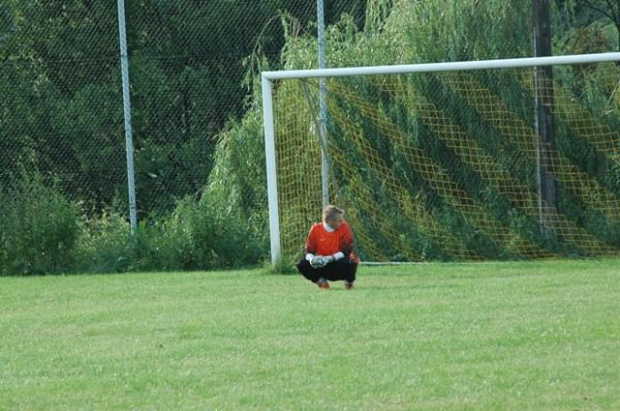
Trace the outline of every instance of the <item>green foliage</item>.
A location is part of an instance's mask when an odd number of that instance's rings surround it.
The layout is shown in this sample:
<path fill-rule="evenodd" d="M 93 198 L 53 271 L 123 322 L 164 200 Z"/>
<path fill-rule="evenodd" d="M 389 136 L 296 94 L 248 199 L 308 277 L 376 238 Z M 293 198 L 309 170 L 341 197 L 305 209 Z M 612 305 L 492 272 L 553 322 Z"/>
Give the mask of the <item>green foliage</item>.
<path fill-rule="evenodd" d="M 87 1 L 10 1 L 0 4 L 0 86 L 11 98 L 0 101 L 0 179 L 2 185 L 0 263 L 2 273 L 25 273 L 85 270 L 103 272 L 154 269 L 200 269 L 251 264 L 265 259 L 268 249 L 266 183 L 259 82 L 243 82 L 245 57 L 258 50 L 262 67 L 316 68 L 315 9 L 292 0 L 268 0 L 257 2 L 144 1 L 127 3 L 138 202 L 143 222 L 133 238 L 124 216 L 112 210 L 115 199 L 126 196 L 122 103 L 119 78 L 116 9 L 111 3 Z M 327 64 L 332 67 L 517 57 L 531 54 L 529 1 L 423 0 L 338 0 L 327 3 Z M 614 22 L 587 5 L 606 5 L 601 1 L 570 0 L 554 2 L 555 53 L 605 51 L 617 44 Z M 597 78 L 616 68 L 607 66 L 595 69 L 585 67 L 557 74 L 558 81 L 572 82 L 576 101 L 592 111 L 609 113 L 605 120 L 611 129 L 618 129 L 618 92 L 605 99 L 610 90 L 596 91 Z M 438 163 L 443 161 L 448 173 L 489 204 L 490 214 L 529 239 L 538 241 L 535 222 L 522 215 L 508 212 L 510 206 L 493 191 L 479 191 L 473 171 L 459 168 L 440 158 L 446 147 L 438 145 L 431 150 Z M 617 191 L 620 173 L 618 164 L 602 161 L 586 146 L 587 157 L 580 154 L 584 145 L 567 133 L 561 149 L 606 188 Z M 400 127 L 411 132 L 422 146 L 432 131 L 406 118 L 415 108 L 367 90 L 363 81 L 350 84 Z M 426 204 L 436 206 L 442 223 L 465 234 L 463 246 L 489 251 L 488 239 L 474 232 L 444 201 L 430 194 Z M 515 82 L 494 88 L 492 78 L 480 82 L 504 99 L 509 108 L 531 123 L 531 108 L 517 103 L 524 90 Z M 610 241 L 616 235 L 602 216 L 584 216 L 573 203 L 564 206 L 571 218 Z M 418 227 L 408 227 L 400 241 L 414 245 L 427 258 L 447 258 Z M 448 112 L 461 100 L 440 83 L 419 83 L 414 86 L 429 99 L 436 88 L 445 91 L 437 102 Z M 403 174 L 414 174 L 386 145 L 380 133 L 372 133 L 374 147 Z M 56 185 L 44 185 L 40 177 L 21 179 L 21 167 L 51 177 Z M 482 120 L 471 113 L 456 120 L 465 128 Z M 532 163 L 506 165 L 519 176 L 532 168 Z M 379 177 L 367 175 L 372 190 L 381 190 Z M 505 163 L 501 147 L 485 147 Z M 412 189 L 425 185 L 420 179 L 412 176 Z M 82 216 L 77 205 L 67 199 L 78 199 L 86 215 Z M 42 228 L 28 226 L 34 215 Z M 396 250 L 386 250 L 395 259 L 401 259 Z M 372 228 L 374 216 L 363 216 Z M 21 215 L 17 198 L 25 201 Z M 560 122 L 558 130 L 569 130 Z M 497 133 L 487 126 L 489 136 Z"/>
<path fill-rule="evenodd" d="M 239 119 L 248 108 L 245 101 L 251 91 L 244 82 L 246 58 L 258 49 L 266 54 L 265 60 L 277 67 L 286 36 L 279 18 L 284 13 L 296 20 L 299 30 L 313 29 L 317 7 L 292 0 L 268 0 L 257 2 L 201 2 L 185 0 L 173 3 L 154 0 L 126 3 L 126 10 L 129 50 L 137 200 L 142 223 L 133 239 L 124 217 L 115 210 L 114 201 L 126 201 L 125 141 L 118 50 L 117 8 L 115 2 L 71 1 L 8 1 L 0 3 L 0 88 L 10 97 L 0 100 L 0 188 L 20 180 L 20 168 L 52 177 L 56 183 L 54 190 L 69 199 L 78 199 L 85 216 L 79 215 L 79 242 L 74 269 L 102 272 L 148 269 L 186 268 L 191 269 L 241 265 L 262 260 L 266 251 L 266 199 L 261 111 L 254 106 L 248 119 L 227 129 L 229 119 Z M 349 12 L 358 28 L 364 25 L 366 0 L 334 1 L 326 5 L 326 23 L 338 21 L 343 10 Z M 0 259 L 2 269 L 13 263 L 14 251 L 3 246 Z"/>
<path fill-rule="evenodd" d="M 169 219 L 153 222 L 148 225 L 142 225 L 137 233 L 135 261 L 131 269 L 144 270 L 205 270 L 253 265 L 259 263 L 264 256 L 264 244 L 259 242 L 255 231 L 256 223 L 239 213 L 232 207 L 224 207 L 210 199 L 195 200 L 190 197 L 179 203 Z"/>
<path fill-rule="evenodd" d="M 129 53 L 137 199 L 140 211 L 145 215 L 162 215 L 172 212 L 178 200 L 201 190 L 208 178 L 218 137 L 230 118 L 240 118 L 244 112 L 244 102 L 249 93 L 242 81 L 245 74 L 244 59 L 258 48 L 265 52 L 269 61 L 276 65 L 286 37 L 278 15 L 285 12 L 293 16 L 305 30 L 316 18 L 316 5 L 293 0 L 233 1 L 203 1 L 183 0 L 172 2 L 147 0 L 126 3 L 126 22 Z M 79 199 L 87 209 L 99 213 L 112 205 L 118 193 L 125 191 L 123 103 L 120 81 L 117 11 L 116 2 L 77 1 L 11 0 L 0 4 L 0 88 L 9 96 L 0 102 L 0 183 L 4 183 L 6 174 L 15 174 L 26 158 L 28 169 L 55 175 L 60 189 L 71 199 Z M 327 22 L 338 21 L 343 10 L 351 12 L 359 25 L 363 25 L 366 0 L 330 1 L 326 8 Z"/>
<path fill-rule="evenodd" d="M 79 213 L 78 205 L 69 201 L 53 187 L 45 185 L 41 174 L 26 175 L 14 186 L 0 193 L 0 274 L 32 274 L 57 273 L 70 270 L 75 262 L 75 248 L 80 235 Z"/>
<path fill-rule="evenodd" d="M 132 268 L 136 254 L 136 243 L 132 237 L 129 223 L 119 213 L 105 211 L 101 216 L 89 218 L 85 221 L 78 246 L 78 252 L 79 260 L 74 270 L 76 272 L 92 272 L 97 273 L 124 272 Z"/>
<path fill-rule="evenodd" d="M 378 225 L 387 231 L 388 223 L 378 220 L 376 210 L 382 210 L 388 220 L 398 219 L 402 207 L 392 194 L 386 192 L 385 175 L 379 175 L 366 163 L 365 154 L 352 144 L 350 136 L 356 133 L 363 135 L 369 150 L 379 158 L 374 160 L 390 168 L 429 211 L 428 226 L 435 220 L 457 239 L 459 247 L 483 258 L 522 258 L 530 247 L 564 255 L 587 255 L 578 242 L 546 238 L 541 234 L 531 199 L 536 197 L 536 159 L 524 151 L 515 154 L 517 142 L 472 99 L 467 98 L 468 89 L 479 89 L 480 99 L 489 98 L 499 110 L 508 109 L 510 121 L 530 129 L 527 134 L 534 134 L 534 95 L 527 72 L 488 71 L 463 74 L 473 84 L 458 90 L 448 77 L 438 74 L 404 76 L 393 84 L 386 78 L 357 77 L 333 80 L 329 89 L 330 119 L 328 130 L 331 144 L 346 153 L 363 183 L 346 201 L 354 208 L 359 231 L 376 233 Z M 330 66 L 362 66 L 405 63 L 423 63 L 531 56 L 531 3 L 521 1 L 433 0 L 421 2 L 384 0 L 370 3 L 363 32 L 346 17 L 328 30 L 327 52 Z M 601 140 L 618 128 L 617 67 L 612 64 L 556 67 L 554 79 L 557 85 L 556 124 L 558 156 L 567 159 L 591 181 L 617 196 L 617 159 L 613 153 L 605 153 Z M 415 117 L 426 110 L 432 112 L 438 123 L 447 124 L 465 132 L 473 147 L 480 148 L 495 169 L 504 171 L 528 193 L 527 210 L 502 187 L 491 187 L 483 169 L 467 162 L 463 155 L 452 148 L 449 137 Z M 614 226 L 618 216 L 597 212 L 599 198 L 582 199 L 588 194 L 574 194 L 568 182 L 559 188 L 561 200 L 559 214 L 589 235 L 608 244 L 616 244 Z M 574 2 L 559 2 L 552 7 L 556 54 L 599 52 L 610 50 L 612 43 L 599 26 L 574 31 L 570 21 L 576 6 Z M 430 164 L 436 166 L 483 214 L 481 224 L 468 216 L 449 193 L 443 192 L 400 156 L 381 124 L 388 124 L 391 130 L 404 132 L 415 148 L 423 151 Z M 376 234 L 372 242 L 379 244 L 386 255 L 378 258 L 402 259 L 392 247 L 410 244 L 419 252 L 417 258 L 450 258 L 416 225 L 400 222 L 398 240 L 385 241 L 381 234 Z M 317 44 L 313 36 L 296 36 L 292 33 L 283 52 L 285 68 L 292 69 L 314 67 Z M 286 96 L 286 86 L 276 86 L 276 97 L 293 106 L 302 103 Z M 341 186 L 357 183 L 341 176 L 336 166 L 334 172 Z M 374 211 L 364 215 L 356 197 L 365 196 L 358 201 Z M 492 221 L 501 231 L 485 230 L 486 221 Z M 409 93 L 406 98 L 395 97 L 399 88 Z M 580 129 L 580 121 L 595 125 L 590 129 Z M 338 125 L 338 118 L 355 125 L 349 126 Z M 533 137 L 527 136 L 525 145 L 533 144 Z"/>
<path fill-rule="evenodd" d="M 214 158 L 214 166 L 209 178 L 204 196 L 211 198 L 223 206 L 237 208 L 246 215 L 253 215 L 257 213 L 266 213 L 264 206 L 267 199 L 267 191 L 265 173 L 265 158 L 262 109 L 256 104 L 250 108 L 241 122 L 233 122 L 228 130 L 219 136 L 219 141 Z M 258 102 L 258 96 L 254 96 Z"/>

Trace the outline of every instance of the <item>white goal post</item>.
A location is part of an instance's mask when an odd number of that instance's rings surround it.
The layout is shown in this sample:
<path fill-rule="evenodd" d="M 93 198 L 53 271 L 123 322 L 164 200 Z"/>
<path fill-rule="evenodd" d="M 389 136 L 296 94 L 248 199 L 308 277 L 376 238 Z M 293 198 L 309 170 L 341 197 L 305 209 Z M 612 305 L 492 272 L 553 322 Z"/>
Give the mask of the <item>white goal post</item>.
<path fill-rule="evenodd" d="M 272 265 L 281 261 L 280 222 L 280 213 L 278 201 L 278 196 L 276 156 L 276 135 L 273 97 L 274 98 L 273 82 L 279 80 L 341 77 L 354 76 L 440 72 L 467 70 L 476 70 L 549 66 L 572 65 L 612 62 L 620 62 L 620 52 L 531 58 L 524 58 L 493 60 L 404 65 L 340 68 L 305 70 L 273 71 L 262 72 L 262 84 L 264 127 L 268 197 L 271 256 Z"/>

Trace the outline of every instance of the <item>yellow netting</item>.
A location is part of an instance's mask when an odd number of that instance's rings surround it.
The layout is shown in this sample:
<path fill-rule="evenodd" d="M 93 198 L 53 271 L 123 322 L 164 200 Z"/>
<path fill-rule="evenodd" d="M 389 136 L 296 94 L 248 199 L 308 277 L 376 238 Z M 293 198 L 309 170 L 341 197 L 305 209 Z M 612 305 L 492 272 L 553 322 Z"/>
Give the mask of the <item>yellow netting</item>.
<path fill-rule="evenodd" d="M 331 201 L 344 207 L 356 236 L 358 252 L 364 260 L 381 261 L 468 260 L 617 255 L 620 250 L 620 69 L 611 63 L 584 67 L 556 67 L 546 95 L 553 95 L 554 144 L 539 144 L 535 127 L 533 69 L 393 75 L 327 79 L 328 151 L 331 168 Z M 289 80 L 276 83 L 274 105 L 282 255 L 289 262 L 299 257 L 310 225 L 319 220 L 321 209 L 321 147 L 317 131 L 318 89 L 316 80 Z M 556 185 L 554 204 L 539 198 L 538 169 L 548 170 Z"/>

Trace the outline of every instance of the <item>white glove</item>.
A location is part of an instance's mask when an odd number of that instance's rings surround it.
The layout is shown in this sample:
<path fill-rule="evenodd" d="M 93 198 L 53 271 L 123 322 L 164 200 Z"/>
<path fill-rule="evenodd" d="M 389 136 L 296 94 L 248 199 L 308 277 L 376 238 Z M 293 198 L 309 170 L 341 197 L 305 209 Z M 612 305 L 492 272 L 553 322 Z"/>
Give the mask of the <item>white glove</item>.
<path fill-rule="evenodd" d="M 312 268 L 320 268 L 324 267 L 327 263 L 325 257 L 321 256 L 314 256 L 310 262 Z"/>
<path fill-rule="evenodd" d="M 334 261 L 335 260 L 334 256 L 330 255 L 331 256 L 324 256 L 323 258 L 325 262 L 325 265 L 330 263 Z"/>

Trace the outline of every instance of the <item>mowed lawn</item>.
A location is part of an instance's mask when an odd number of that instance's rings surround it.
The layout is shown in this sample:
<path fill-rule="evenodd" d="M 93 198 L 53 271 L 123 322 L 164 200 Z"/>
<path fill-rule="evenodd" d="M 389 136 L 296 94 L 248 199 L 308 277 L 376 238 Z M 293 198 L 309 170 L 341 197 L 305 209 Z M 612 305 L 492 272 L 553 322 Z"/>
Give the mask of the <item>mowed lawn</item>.
<path fill-rule="evenodd" d="M 338 282 L 324 292 L 296 275 L 273 275 L 261 270 L 222 272 L 166 273 L 0 278 L 0 410 L 546 410 L 620 410 L 620 260 L 466 264 L 428 264 L 392 267 L 360 267 L 356 290 L 346 292 Z"/>

